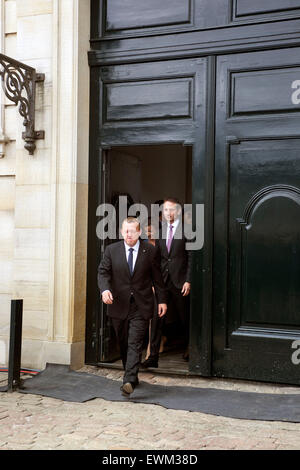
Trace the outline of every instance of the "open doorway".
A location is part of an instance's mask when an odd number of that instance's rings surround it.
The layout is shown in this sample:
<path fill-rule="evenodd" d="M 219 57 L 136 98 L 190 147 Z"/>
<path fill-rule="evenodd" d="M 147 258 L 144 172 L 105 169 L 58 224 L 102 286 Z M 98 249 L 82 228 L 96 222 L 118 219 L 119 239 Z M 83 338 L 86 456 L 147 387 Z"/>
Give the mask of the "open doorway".
<path fill-rule="evenodd" d="M 119 196 L 127 196 L 129 205 L 140 203 L 146 206 L 150 214 L 152 204 L 158 203 L 169 197 L 176 198 L 184 208 L 184 204 L 192 204 L 192 147 L 179 144 L 165 144 L 163 145 L 128 146 L 115 147 L 105 152 L 105 180 L 103 196 L 104 202 L 112 204 L 116 206 Z M 188 359 L 186 355 L 186 349 L 182 335 L 182 322 L 179 316 L 173 313 L 164 324 L 160 351 L 159 366 L 155 371 L 163 373 L 188 373 Z M 106 306 L 102 305 L 100 328 L 100 357 L 99 364 L 117 368 L 122 368 L 118 347 L 110 319 L 106 315 Z M 149 351 L 150 322 L 148 336 L 146 335 L 144 343 L 143 360 L 147 358 Z M 187 302 L 187 315 L 189 315 L 189 296 Z M 110 243 L 114 240 L 107 240 L 106 243 Z"/>

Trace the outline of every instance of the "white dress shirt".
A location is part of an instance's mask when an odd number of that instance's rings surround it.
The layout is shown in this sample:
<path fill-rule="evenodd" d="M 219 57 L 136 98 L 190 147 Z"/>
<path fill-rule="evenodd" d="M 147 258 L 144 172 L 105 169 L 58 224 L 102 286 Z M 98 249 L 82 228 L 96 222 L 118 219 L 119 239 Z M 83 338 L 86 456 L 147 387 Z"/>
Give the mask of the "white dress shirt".
<path fill-rule="evenodd" d="M 133 246 L 129 246 L 124 240 L 124 244 L 126 252 L 126 258 L 128 263 L 129 252 L 129 249 L 132 248 L 133 250 L 133 271 L 135 266 L 135 265 L 139 249 L 140 244 L 140 240 L 137 240 L 136 244 Z"/>

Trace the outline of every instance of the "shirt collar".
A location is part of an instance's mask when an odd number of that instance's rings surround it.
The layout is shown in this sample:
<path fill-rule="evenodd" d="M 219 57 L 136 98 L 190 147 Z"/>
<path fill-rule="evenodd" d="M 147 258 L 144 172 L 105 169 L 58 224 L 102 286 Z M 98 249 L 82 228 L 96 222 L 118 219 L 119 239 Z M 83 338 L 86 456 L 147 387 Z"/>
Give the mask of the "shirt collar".
<path fill-rule="evenodd" d="M 124 240 L 124 245 L 126 250 L 130 250 L 128 249 L 133 248 L 134 251 L 138 251 L 140 243 L 140 240 L 138 239 L 135 245 L 131 247 L 132 246 L 129 246 Z"/>
<path fill-rule="evenodd" d="M 179 223 L 179 218 L 178 218 L 171 224 L 168 222 L 167 221 L 168 229 L 170 228 L 170 225 L 172 225 L 173 229 L 176 229 Z"/>

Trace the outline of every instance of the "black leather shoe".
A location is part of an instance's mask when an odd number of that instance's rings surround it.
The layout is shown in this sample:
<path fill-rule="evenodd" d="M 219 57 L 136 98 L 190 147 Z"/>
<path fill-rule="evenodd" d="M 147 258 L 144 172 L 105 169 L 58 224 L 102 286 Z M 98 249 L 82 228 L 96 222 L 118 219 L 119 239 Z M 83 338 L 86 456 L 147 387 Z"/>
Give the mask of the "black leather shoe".
<path fill-rule="evenodd" d="M 148 359 L 144 361 L 141 365 L 142 368 L 158 368 L 158 359 L 156 359 L 148 358 Z"/>
<path fill-rule="evenodd" d="M 121 391 L 123 396 L 128 397 L 130 397 L 130 395 L 134 390 L 135 385 L 129 382 L 125 382 L 120 388 Z"/>

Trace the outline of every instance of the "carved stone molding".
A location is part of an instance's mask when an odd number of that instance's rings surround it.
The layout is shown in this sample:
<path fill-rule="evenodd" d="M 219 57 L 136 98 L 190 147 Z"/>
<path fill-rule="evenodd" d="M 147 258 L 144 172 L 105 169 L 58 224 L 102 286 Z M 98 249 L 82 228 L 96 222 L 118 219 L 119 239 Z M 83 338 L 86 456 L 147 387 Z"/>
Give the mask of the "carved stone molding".
<path fill-rule="evenodd" d="M 36 147 L 35 140 L 40 139 L 44 139 L 45 134 L 44 131 L 35 131 L 35 99 L 36 83 L 44 81 L 46 75 L 36 73 L 35 69 L 29 66 L 7 56 L 0 54 L 0 75 L 2 81 L 4 92 L 7 98 L 18 106 L 19 112 L 23 119 L 23 124 L 26 130 L 21 134 L 25 142 L 25 148 L 32 156 Z"/>

